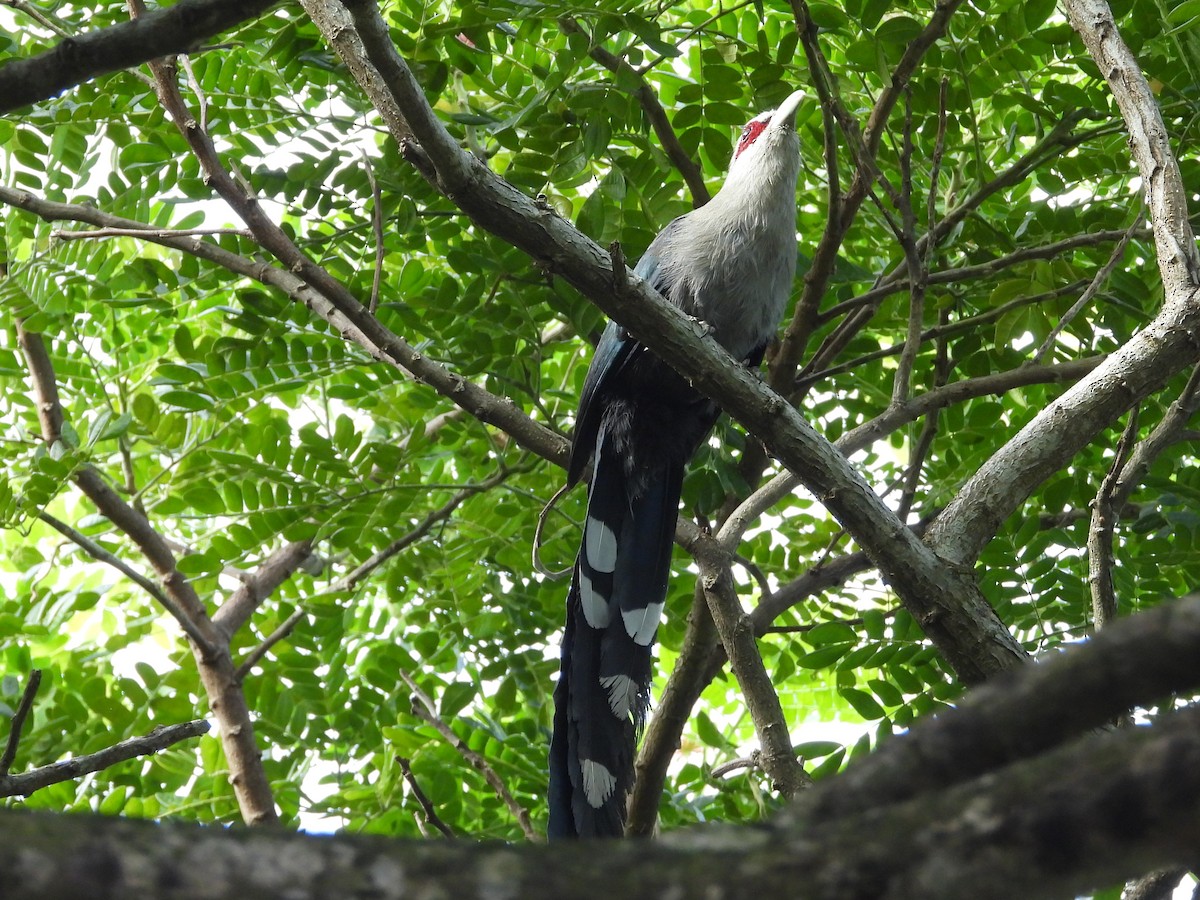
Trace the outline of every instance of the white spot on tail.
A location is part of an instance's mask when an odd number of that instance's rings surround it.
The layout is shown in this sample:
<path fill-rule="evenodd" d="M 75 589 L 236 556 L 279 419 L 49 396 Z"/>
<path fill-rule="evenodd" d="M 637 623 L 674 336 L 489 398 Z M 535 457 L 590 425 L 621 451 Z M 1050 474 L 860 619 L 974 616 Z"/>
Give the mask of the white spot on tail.
<path fill-rule="evenodd" d="M 613 794 L 616 784 L 616 780 L 612 773 L 603 765 L 590 759 L 581 759 L 580 763 L 584 792 L 589 805 L 595 808 L 600 808 Z"/>
<path fill-rule="evenodd" d="M 626 630 L 635 643 L 644 646 L 649 646 L 653 640 L 664 605 L 663 603 L 652 603 L 641 609 L 622 611 L 622 615 Z"/>
<path fill-rule="evenodd" d="M 597 518 L 589 517 L 586 524 L 585 543 L 586 553 L 588 562 L 595 571 L 609 573 L 614 572 L 617 554 L 617 541 L 613 529 Z"/>
<path fill-rule="evenodd" d="M 584 615 L 588 625 L 596 629 L 602 629 L 608 626 L 611 620 L 611 612 L 607 599 L 593 589 L 591 580 L 585 568 L 581 566 L 579 572 L 579 584 L 581 604 Z"/>
<path fill-rule="evenodd" d="M 624 675 L 615 675 L 601 678 L 600 682 L 607 692 L 609 704 L 613 713 L 618 719 L 625 720 L 630 716 L 638 696 L 638 686 L 634 680 Z"/>

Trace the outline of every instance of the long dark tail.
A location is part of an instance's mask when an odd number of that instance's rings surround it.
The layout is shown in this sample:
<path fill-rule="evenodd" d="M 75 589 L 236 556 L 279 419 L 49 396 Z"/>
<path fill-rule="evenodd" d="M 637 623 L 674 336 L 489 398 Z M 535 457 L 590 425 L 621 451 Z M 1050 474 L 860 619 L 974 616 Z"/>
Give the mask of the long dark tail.
<path fill-rule="evenodd" d="M 584 532 L 569 592 L 559 680 L 554 694 L 555 712 L 550 757 L 549 838 L 616 837 L 623 834 L 627 796 L 633 785 L 636 740 L 648 708 L 652 669 L 652 648 L 667 589 L 672 544 L 683 475 L 683 462 L 677 460 L 629 465 L 632 455 L 606 450 L 604 434 L 600 434 Z"/>

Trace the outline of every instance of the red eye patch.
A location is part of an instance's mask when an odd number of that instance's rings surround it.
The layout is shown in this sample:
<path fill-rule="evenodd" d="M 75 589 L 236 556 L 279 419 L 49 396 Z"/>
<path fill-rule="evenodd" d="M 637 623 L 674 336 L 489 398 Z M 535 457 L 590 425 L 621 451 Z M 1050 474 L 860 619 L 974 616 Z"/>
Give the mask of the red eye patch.
<path fill-rule="evenodd" d="M 766 127 L 769 121 L 756 119 L 749 122 L 744 128 L 738 142 L 734 156 L 737 158 L 748 147 L 753 144 Z"/>

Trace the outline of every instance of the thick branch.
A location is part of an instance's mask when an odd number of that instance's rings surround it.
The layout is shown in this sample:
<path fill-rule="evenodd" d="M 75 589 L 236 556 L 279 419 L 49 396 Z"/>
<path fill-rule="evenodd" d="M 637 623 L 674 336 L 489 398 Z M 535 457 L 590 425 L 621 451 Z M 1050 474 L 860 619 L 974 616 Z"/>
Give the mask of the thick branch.
<path fill-rule="evenodd" d="M 248 621 L 260 604 L 297 570 L 311 556 L 312 540 L 304 540 L 290 543 L 276 551 L 260 564 L 254 574 L 244 579 L 238 589 L 213 615 L 213 623 L 229 638 Z"/>
<path fill-rule="evenodd" d="M 1073 27 L 1079 33 L 1105 79 L 1117 103 L 1129 134 L 1129 144 L 1142 177 L 1150 223 L 1153 229 L 1164 290 L 1168 296 L 1189 296 L 1200 282 L 1200 255 L 1188 219 L 1187 192 L 1170 146 L 1169 138 L 1153 90 L 1142 73 L 1137 60 L 1124 42 L 1114 23 L 1111 11 L 1105 0 L 1064 0 L 1063 6 Z"/>
<path fill-rule="evenodd" d="M 924 721 L 904 740 L 895 741 L 847 771 L 835 791 L 818 788 L 804 797 L 806 814 L 823 821 L 919 796 L 928 791 L 953 785 L 1042 752 L 1088 730 L 1103 727 L 1115 717 L 1135 707 L 1149 707 L 1174 692 L 1189 692 L 1200 686 L 1200 598 L 1165 602 L 1162 606 L 1122 619 L 1100 632 L 1089 643 L 1043 657 L 1036 664 L 1019 667 L 971 691 L 952 712 Z"/>
<path fill-rule="evenodd" d="M 320 896 L 326 900 L 421 896 L 476 897 L 483 893 L 526 898 L 656 898 L 679 895 L 725 900 L 754 900 L 766 896 L 798 896 L 813 900 L 867 897 L 894 900 L 960 900 L 965 897 L 1037 900 L 1075 896 L 1162 867 L 1193 859 L 1200 834 L 1200 718 L 1194 711 L 1170 714 L 1150 728 L 1125 729 L 1086 740 L 1007 769 L 1003 778 L 980 779 L 880 810 L 812 823 L 795 814 L 754 829 L 710 827 L 677 834 L 662 842 L 609 842 L 601 852 L 587 843 L 505 846 L 435 841 L 401 842 L 364 835 L 320 837 L 269 830 L 239 831 L 139 821 L 40 816 L 0 810 L 0 880 L 7 900 L 79 896 L 81 884 L 93 895 L 188 900 L 221 900 L 252 896 Z"/>
<path fill-rule="evenodd" d="M 149 13 L 135 20 L 63 40 L 52 49 L 25 59 L 12 59 L 0 67 L 0 115 L 49 98 L 81 82 L 110 72 L 133 67 L 155 58 L 186 51 L 241 22 L 258 16 L 272 5 L 275 0 L 180 0 L 172 6 Z"/>

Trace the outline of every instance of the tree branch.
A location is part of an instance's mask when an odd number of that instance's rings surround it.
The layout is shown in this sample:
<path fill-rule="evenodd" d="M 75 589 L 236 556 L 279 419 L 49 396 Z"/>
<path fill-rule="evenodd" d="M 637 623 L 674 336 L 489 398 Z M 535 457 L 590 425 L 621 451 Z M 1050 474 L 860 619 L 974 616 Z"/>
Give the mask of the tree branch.
<path fill-rule="evenodd" d="M 712 679 L 706 672 L 708 656 L 720 645 L 710 608 L 704 593 L 697 583 L 683 641 L 676 664 L 664 687 L 645 730 L 635 766 L 636 778 L 627 805 L 626 834 L 630 836 L 651 836 L 657 825 L 659 807 L 670 762 L 679 748 L 682 732 L 703 689 Z"/>
<path fill-rule="evenodd" d="M 138 572 L 118 557 L 106 550 L 100 545 L 72 527 L 43 511 L 39 511 L 38 518 L 53 528 L 96 560 L 110 566 L 123 574 L 153 597 L 177 622 L 185 633 L 199 646 L 205 646 L 207 639 L 185 611 L 177 604 L 175 600 L 158 585 Z"/>
<path fill-rule="evenodd" d="M 1135 220 L 1116 245 L 1105 264 L 1099 269 L 1084 292 L 1060 319 L 1031 357 L 1032 363 L 1040 363 L 1053 347 L 1062 332 L 1078 314 L 1094 299 L 1124 256 L 1127 247 L 1134 234 L 1141 226 L 1141 214 L 1139 213 Z"/>
<path fill-rule="evenodd" d="M 454 840 L 458 837 L 451 828 L 441 819 L 429 798 L 417 781 L 411 767 L 411 760 L 405 757 L 398 756 L 395 761 L 400 765 L 403 776 L 418 803 L 421 807 L 426 821 L 450 840 Z"/>
<path fill-rule="evenodd" d="M 1069 744 L 1061 741 L 1095 726 L 1115 711 L 1200 686 L 1200 601 L 1190 599 L 1121 620 L 1088 643 L 993 681 L 935 719 L 924 720 L 811 790 L 781 816 L 751 829 L 710 827 L 677 833 L 659 842 L 612 842 L 602 849 L 583 842 L 544 846 L 503 847 L 456 842 L 396 842 L 367 836 L 313 837 L 270 830 L 231 830 L 138 821 L 39 816 L 0 810 L 0 867 L 7 900 L 77 895 L 80 882 L 110 896 L 166 897 L 176 900 L 246 896 L 255 891 L 279 896 L 320 894 L 328 900 L 424 892 L 473 897 L 482 883 L 531 900 L 561 896 L 649 898 L 680 892 L 736 900 L 785 895 L 821 900 L 871 896 L 893 900 L 959 900 L 963 897 L 1061 898 L 1116 884 L 1152 869 L 1189 864 L 1200 844 L 1200 709 L 1161 712 L 1150 726 L 1088 735 Z M 303 867 L 284 862 L 303 857 Z"/>
<path fill-rule="evenodd" d="M 80 221 L 103 227 L 114 226 L 142 232 L 146 240 L 214 263 L 229 271 L 278 289 L 294 302 L 301 303 L 325 320 L 343 339 L 358 345 L 372 356 L 414 377 L 481 421 L 506 431 L 519 445 L 565 468 L 569 449 L 568 441 L 545 426 L 529 418 L 509 400 L 496 395 L 456 374 L 419 352 L 372 317 L 373 326 L 369 334 L 361 329 L 329 299 L 289 271 L 230 252 L 210 242 L 164 233 L 136 221 L 115 216 L 87 205 L 58 203 L 0 185 L 0 201 L 27 211 L 47 221 Z M 366 317 L 366 309 L 355 301 L 353 310 Z"/>
<path fill-rule="evenodd" d="M 1117 616 L 1117 603 L 1112 576 L 1114 562 L 1112 542 L 1115 520 L 1120 508 L 1115 501 L 1115 490 L 1118 479 L 1128 460 L 1137 435 L 1138 413 L 1136 406 L 1130 413 L 1128 423 L 1117 445 L 1114 458 L 1109 470 L 1102 480 L 1092 504 L 1092 515 L 1087 540 L 1089 584 L 1092 601 L 1093 623 L 1097 630 L 1107 627 Z"/>
<path fill-rule="evenodd" d="M 467 762 L 481 774 L 517 820 L 527 840 L 536 843 L 544 842 L 544 837 L 534 830 L 527 810 L 518 803 L 502 780 L 484 757 L 472 749 L 454 733 L 450 726 L 436 715 L 436 706 L 430 697 L 423 692 L 407 672 L 399 669 L 398 673 L 413 693 L 412 713 L 431 725 Z"/>
<path fill-rule="evenodd" d="M 202 640 L 189 641 L 211 709 L 221 726 L 221 737 L 230 769 L 230 778 L 244 819 L 251 825 L 277 822 L 271 786 L 264 771 L 244 693 L 236 677 L 226 640 L 214 625 L 192 584 L 178 570 L 173 552 L 145 515 L 127 504 L 90 465 L 77 469 L 73 480 L 98 510 L 135 543 L 159 575 L 165 592 Z M 52 446 L 61 441 L 63 414 L 53 367 L 41 335 L 27 331 L 18 319 L 17 336 L 28 365 L 45 443 Z"/>
<path fill-rule="evenodd" d="M 0 775 L 0 797 L 27 796 L 45 787 L 96 772 L 133 758 L 150 755 L 176 743 L 207 733 L 210 727 L 205 719 L 173 725 L 156 727 L 149 734 L 125 740 L 97 752 L 44 766 L 16 775 Z M 4 883 L 0 876 L 0 884 Z"/>
<path fill-rule="evenodd" d="M 273 5 L 274 0 L 180 0 L 168 8 L 160 9 L 134 20 L 64 40 L 51 49 L 26 59 L 12 59 L 0 66 L 0 115 L 52 97 L 81 82 L 111 72 L 136 66 L 155 58 L 188 51 L 209 38 L 260 14 Z"/>
<path fill-rule="evenodd" d="M 850 430 L 835 442 L 835 446 L 848 457 L 882 439 L 904 425 L 941 409 L 973 398 L 1003 393 L 1018 387 L 1042 383 L 1074 382 L 1091 372 L 1103 361 L 1104 357 L 1099 356 L 1072 362 L 1046 366 L 1026 365 L 1016 369 L 954 382 L 933 389 L 901 404 L 894 404 L 872 419 Z M 792 471 L 786 471 L 777 475 L 744 500 L 726 520 L 717 537 L 728 550 L 737 545 L 744 532 L 765 512 L 797 488 L 802 482 Z"/>
<path fill-rule="evenodd" d="M 236 669 L 236 676 L 239 681 L 244 680 L 253 668 L 266 654 L 272 647 L 289 636 L 306 613 L 304 609 L 296 609 L 287 619 L 256 647 L 247 653 Z"/>
<path fill-rule="evenodd" d="M 32 669 L 17 708 L 10 722 L 10 728 L 4 751 L 0 758 L 0 780 L 7 777 L 15 759 L 25 721 L 32 708 L 42 677 L 42 669 Z"/>
<path fill-rule="evenodd" d="M 624 59 L 615 55 L 600 45 L 593 44 L 589 49 L 589 56 L 614 74 L 623 73 L 636 80 L 638 86 L 636 96 L 667 157 L 680 173 L 692 194 L 694 208 L 701 206 L 711 199 L 700 168 L 682 147 L 656 94 L 643 75 Z M 560 29 L 564 32 L 584 35 L 591 44 L 591 39 L 573 16 L 565 16 L 559 20 Z"/>
<path fill-rule="evenodd" d="M 437 509 L 431 511 L 415 526 L 402 536 L 377 552 L 339 580 L 334 591 L 351 591 L 381 565 L 423 537 L 438 523 L 447 520 L 460 505 L 471 497 L 499 485 L 518 470 L 502 466 L 496 473 L 478 484 L 467 485 L 453 495 L 447 502 Z"/>
<path fill-rule="evenodd" d="M 217 609 L 212 618 L 213 624 L 229 639 L 247 622 L 259 605 L 298 569 L 311 555 L 313 543 L 310 539 L 290 543 L 280 548 L 264 560 L 253 574 L 244 579 L 236 591 Z"/>
<path fill-rule="evenodd" d="M 1116 716 L 1136 707 L 1148 707 L 1173 693 L 1200 688 L 1200 655 L 1194 651 L 1200 640 L 1200 598 L 1173 601 L 1116 622 L 1082 645 L 1045 655 L 1035 665 L 1021 666 L 970 691 L 950 713 L 924 720 L 912 729 L 910 739 L 894 741 L 849 769 L 837 782 L 836 792 L 819 788 L 804 795 L 805 815 L 822 822 L 918 797 L 926 792 L 965 782 L 982 774 L 1030 758 L 1090 730 L 1104 727 Z"/>
<path fill-rule="evenodd" d="M 774 685 L 764 665 L 749 619 L 738 600 L 732 578 L 728 553 L 710 536 L 702 535 L 688 549 L 696 559 L 700 572 L 699 580 L 719 635 L 746 702 L 761 748 L 761 764 L 782 797 L 790 799 L 813 782 L 795 756 L 783 709 Z"/>

